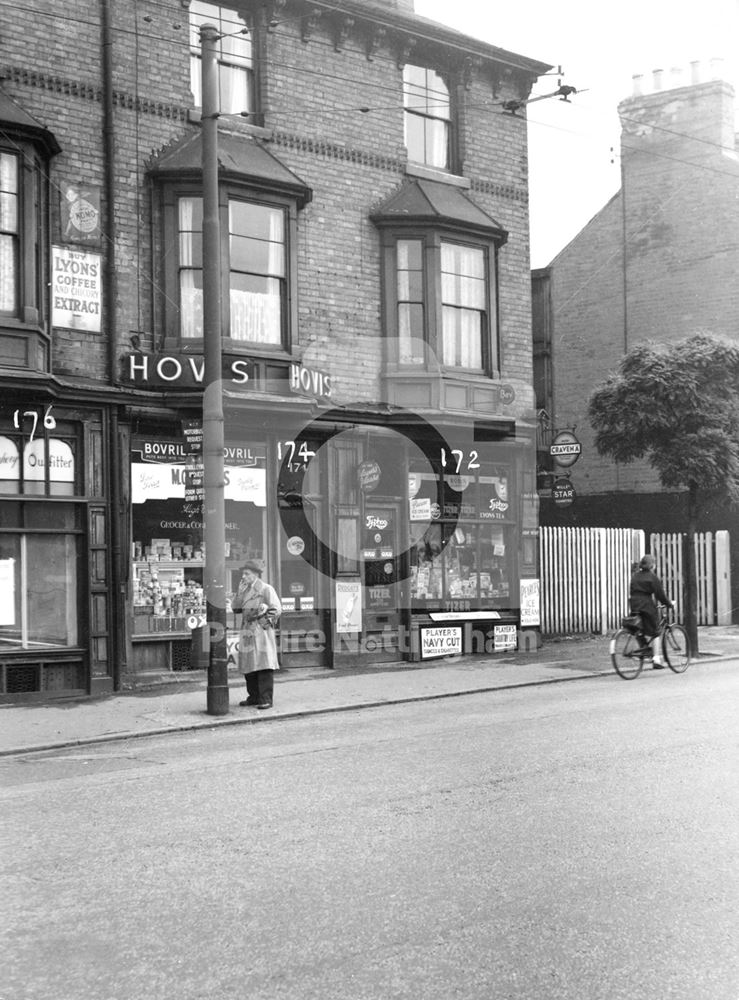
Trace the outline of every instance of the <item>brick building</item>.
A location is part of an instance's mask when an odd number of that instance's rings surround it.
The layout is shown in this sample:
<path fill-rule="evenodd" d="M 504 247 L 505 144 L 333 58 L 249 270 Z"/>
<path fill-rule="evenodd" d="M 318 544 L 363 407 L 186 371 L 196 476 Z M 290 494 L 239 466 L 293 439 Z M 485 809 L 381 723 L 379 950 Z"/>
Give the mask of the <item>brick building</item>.
<path fill-rule="evenodd" d="M 650 82 L 635 77 L 635 95 L 620 103 L 622 188 L 547 267 L 533 272 L 533 314 L 537 406 L 547 414 L 540 436 L 539 485 L 547 486 L 546 473 L 553 469 L 546 450 L 553 430 L 573 428 L 582 446 L 581 456 L 568 471 L 578 499 L 571 507 L 555 507 L 547 489 L 542 490 L 541 524 L 634 527 L 650 531 L 685 531 L 684 497 L 663 492 L 655 473 L 646 462 L 621 465 L 597 454 L 586 413 L 590 393 L 618 364 L 624 353 L 645 339 L 668 343 L 699 332 L 735 338 L 739 335 L 739 294 L 735 277 L 739 271 L 739 168 L 735 138 L 735 104 L 733 88 L 721 79 L 700 80 L 708 68 L 693 63 L 686 82 L 674 70 L 668 80 L 658 71 Z M 736 512 L 704 510 L 701 530 L 731 529 L 736 523 Z"/>
<path fill-rule="evenodd" d="M 211 23 L 218 30 L 218 162 L 228 585 L 235 589 L 243 560 L 256 557 L 282 598 L 281 645 L 284 664 L 356 664 L 368 659 L 396 660 L 509 645 L 520 625 L 521 584 L 537 575 L 525 118 L 503 113 L 504 100 L 524 100 L 546 66 L 417 17 L 409 0 L 310 0 L 220 4 L 183 0 L 75 0 L 64 7 L 40 0 L 30 10 L 2 5 L 3 77 L 0 92 L 0 508 L 0 698 L 109 692 L 148 673 L 202 664 L 203 531 L 196 471 L 188 470 L 188 434 L 202 424 L 204 347 L 200 25 Z"/>

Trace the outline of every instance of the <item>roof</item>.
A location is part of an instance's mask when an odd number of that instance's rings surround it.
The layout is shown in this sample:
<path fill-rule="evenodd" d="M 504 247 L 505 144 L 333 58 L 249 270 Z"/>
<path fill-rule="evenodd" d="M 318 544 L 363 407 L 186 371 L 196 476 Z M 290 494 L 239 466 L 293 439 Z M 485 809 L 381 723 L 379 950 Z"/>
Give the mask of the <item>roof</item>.
<path fill-rule="evenodd" d="M 224 177 L 236 178 L 296 196 L 302 205 L 312 200 L 312 191 L 309 186 L 253 137 L 219 133 L 217 145 L 219 172 Z M 202 137 L 200 131 L 190 133 L 150 160 L 149 173 L 155 176 L 200 176 L 202 169 Z"/>
<path fill-rule="evenodd" d="M 16 102 L 0 89 L 0 120 L 7 132 L 8 126 L 16 126 L 19 131 L 34 138 L 45 146 L 49 157 L 59 153 L 61 149 L 54 134 L 28 113 Z"/>
<path fill-rule="evenodd" d="M 383 202 L 370 216 L 377 223 L 430 223 L 460 227 L 480 233 L 505 238 L 507 234 L 501 225 L 483 210 L 459 187 L 441 182 L 419 178 L 409 177 L 402 184 L 399 189 Z"/>
<path fill-rule="evenodd" d="M 404 32 L 423 42 L 441 43 L 449 48 L 455 48 L 463 53 L 480 57 L 534 76 L 539 76 L 552 69 L 552 65 L 502 49 L 410 11 L 399 10 L 371 0 L 342 0 L 340 5 L 334 0 L 310 0 L 310 8 L 317 11 L 355 17 L 375 24 Z"/>

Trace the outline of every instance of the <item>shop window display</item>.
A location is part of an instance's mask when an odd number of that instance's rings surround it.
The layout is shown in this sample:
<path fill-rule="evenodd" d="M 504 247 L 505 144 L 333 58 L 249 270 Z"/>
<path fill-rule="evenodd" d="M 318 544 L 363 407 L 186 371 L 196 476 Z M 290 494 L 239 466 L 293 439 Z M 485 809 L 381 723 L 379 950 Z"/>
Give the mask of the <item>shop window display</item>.
<path fill-rule="evenodd" d="M 441 468 L 438 473 L 444 478 L 443 504 L 435 503 L 437 476 L 427 471 L 411 471 L 412 490 L 417 510 L 423 511 L 423 499 L 428 498 L 431 516 L 411 522 L 411 598 L 415 609 L 485 610 L 509 607 L 513 589 L 515 527 L 509 495 L 510 467 L 481 463 L 470 475 L 448 474 Z"/>
<path fill-rule="evenodd" d="M 134 635 L 186 632 L 198 623 L 205 611 L 203 572 L 205 557 L 201 501 L 190 499 L 187 490 L 187 455 L 182 441 L 166 441 L 140 438 L 134 441 L 132 448 L 132 506 Z M 264 559 L 266 489 L 265 446 L 227 446 L 225 472 L 226 564 L 232 591 L 237 587 L 240 566 L 247 559 Z"/>
<path fill-rule="evenodd" d="M 4 531 L 0 531 L 0 648 L 17 649 L 69 648 L 79 645 L 78 624 L 79 586 L 82 576 L 80 564 L 81 536 L 79 525 L 79 509 L 72 506 L 57 505 L 52 515 L 40 505 L 7 502 L 0 504 Z"/>

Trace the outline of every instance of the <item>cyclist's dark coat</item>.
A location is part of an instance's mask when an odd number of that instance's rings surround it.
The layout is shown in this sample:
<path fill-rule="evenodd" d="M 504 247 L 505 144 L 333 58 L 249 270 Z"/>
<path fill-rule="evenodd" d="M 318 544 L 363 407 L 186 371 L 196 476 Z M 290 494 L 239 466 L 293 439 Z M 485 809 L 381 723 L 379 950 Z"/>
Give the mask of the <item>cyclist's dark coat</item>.
<path fill-rule="evenodd" d="M 630 593 L 630 605 L 632 614 L 641 614 L 644 621 L 645 634 L 650 635 L 656 634 L 658 629 L 658 616 L 655 598 L 660 603 L 668 606 L 671 602 L 665 593 L 661 582 L 657 575 L 648 570 L 639 570 L 631 576 Z"/>

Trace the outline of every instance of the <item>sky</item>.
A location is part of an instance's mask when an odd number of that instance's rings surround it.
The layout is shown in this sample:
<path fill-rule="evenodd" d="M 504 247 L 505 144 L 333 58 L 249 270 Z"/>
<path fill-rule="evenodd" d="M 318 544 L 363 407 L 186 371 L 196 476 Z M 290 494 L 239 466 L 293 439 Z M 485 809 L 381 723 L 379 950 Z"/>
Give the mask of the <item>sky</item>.
<path fill-rule="evenodd" d="M 739 0 L 702 0 L 699 4 L 680 0 L 620 0 L 619 4 L 601 5 L 591 0 L 571 0 L 562 4 L 533 0 L 502 3 L 496 0 L 415 0 L 416 13 L 508 50 L 554 66 L 554 75 L 538 80 L 531 97 L 556 91 L 559 80 L 578 89 L 568 104 L 556 98 L 535 102 L 527 108 L 529 142 L 531 253 L 531 267 L 545 267 L 620 188 L 618 102 L 633 95 L 633 75 L 643 74 L 643 92 L 651 92 L 654 69 L 663 69 L 663 89 L 674 85 L 673 67 L 681 69 L 683 85 L 691 81 L 691 63 L 700 62 L 701 81 L 719 76 L 737 87 L 739 75 Z"/>

